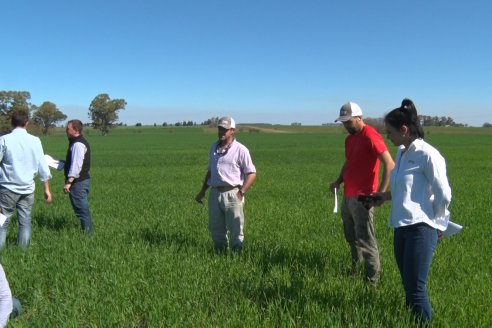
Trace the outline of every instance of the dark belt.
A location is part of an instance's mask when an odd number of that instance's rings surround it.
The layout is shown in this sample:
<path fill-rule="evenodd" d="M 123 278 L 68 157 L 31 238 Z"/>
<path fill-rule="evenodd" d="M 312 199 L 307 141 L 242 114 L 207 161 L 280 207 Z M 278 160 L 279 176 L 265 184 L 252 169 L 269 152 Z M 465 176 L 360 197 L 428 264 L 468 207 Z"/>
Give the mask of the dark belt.
<path fill-rule="evenodd" d="M 239 188 L 239 186 L 215 186 L 211 188 L 215 189 L 220 192 L 226 192 Z"/>

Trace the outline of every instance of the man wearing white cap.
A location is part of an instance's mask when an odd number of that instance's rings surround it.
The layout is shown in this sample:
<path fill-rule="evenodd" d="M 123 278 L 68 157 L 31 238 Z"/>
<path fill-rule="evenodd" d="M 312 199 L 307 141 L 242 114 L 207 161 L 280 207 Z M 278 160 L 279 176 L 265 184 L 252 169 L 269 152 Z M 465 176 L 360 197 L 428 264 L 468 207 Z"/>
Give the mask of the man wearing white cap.
<path fill-rule="evenodd" d="M 208 169 L 201 190 L 194 199 L 201 204 L 208 188 L 211 187 L 208 203 L 209 213 L 209 229 L 216 251 L 222 252 L 228 248 L 228 238 L 230 246 L 233 251 L 241 252 L 244 240 L 244 216 L 243 207 L 246 193 L 253 183 L 256 177 L 256 169 L 253 163 L 248 149 L 235 139 L 235 120 L 228 115 L 219 119 L 218 124 L 218 141 L 212 144 L 210 151 Z M 229 232 L 229 239 L 226 233 Z"/>
<path fill-rule="evenodd" d="M 355 102 L 348 102 L 341 107 L 339 116 L 334 122 L 341 121 L 349 134 L 345 141 L 345 161 L 338 178 L 329 185 L 332 192 L 339 189 L 340 184 L 344 183 L 344 195 L 342 207 L 342 218 L 345 237 L 351 248 L 353 270 L 355 271 L 357 264 L 364 261 L 367 280 L 374 282 L 378 281 L 381 272 L 378 250 L 373 222 L 374 208 L 358 201 L 358 196 L 371 194 L 377 191 L 385 191 L 389 184 L 390 173 L 395 165 L 381 135 L 372 127 L 364 123 L 361 109 Z M 379 184 L 379 166 L 381 161 L 383 165 L 383 172 L 381 181 Z"/>

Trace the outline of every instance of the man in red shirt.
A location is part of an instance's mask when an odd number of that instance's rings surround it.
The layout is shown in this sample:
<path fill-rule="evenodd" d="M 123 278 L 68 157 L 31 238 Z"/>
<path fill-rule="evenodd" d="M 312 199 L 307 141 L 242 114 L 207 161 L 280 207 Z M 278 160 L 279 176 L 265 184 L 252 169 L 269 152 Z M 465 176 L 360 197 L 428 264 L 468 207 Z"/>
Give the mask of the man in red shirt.
<path fill-rule="evenodd" d="M 344 197 L 341 211 L 345 238 L 350 245 L 353 269 L 355 271 L 357 264 L 363 261 L 365 265 L 366 277 L 370 282 L 377 282 L 381 271 L 378 250 L 373 222 L 374 207 L 367 208 L 364 203 L 358 201 L 358 196 L 371 194 L 377 191 L 386 191 L 389 184 L 390 173 L 393 168 L 394 164 L 381 135 L 372 127 L 364 123 L 361 109 L 355 102 L 348 102 L 341 107 L 339 116 L 334 122 L 341 121 L 349 134 L 345 141 L 345 162 L 337 179 L 329 185 L 332 192 L 339 189 L 340 184 L 344 183 Z M 383 172 L 381 181 L 379 184 L 379 171 L 380 161 L 383 165 Z"/>

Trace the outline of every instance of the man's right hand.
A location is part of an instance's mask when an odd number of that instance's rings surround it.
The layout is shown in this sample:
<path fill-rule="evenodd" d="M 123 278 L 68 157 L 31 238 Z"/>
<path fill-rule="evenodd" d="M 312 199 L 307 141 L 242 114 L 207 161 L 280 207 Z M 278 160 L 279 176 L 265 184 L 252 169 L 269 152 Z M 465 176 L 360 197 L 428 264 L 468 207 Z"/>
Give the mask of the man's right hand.
<path fill-rule="evenodd" d="M 49 190 L 45 190 L 44 195 L 44 197 L 47 204 L 52 203 L 52 196 L 50 191 Z"/>
<path fill-rule="evenodd" d="M 65 184 L 63 190 L 65 194 L 66 194 L 70 192 L 71 184 L 69 183 L 67 184 Z"/>
<path fill-rule="evenodd" d="M 335 189 L 338 190 L 339 190 L 340 184 L 338 181 L 334 181 L 336 182 L 332 182 L 329 186 L 331 192 L 334 193 L 335 193 Z"/>
<path fill-rule="evenodd" d="M 195 200 L 195 201 L 201 204 L 203 204 L 203 199 L 205 195 L 205 192 L 203 191 L 201 191 L 196 195 Z"/>

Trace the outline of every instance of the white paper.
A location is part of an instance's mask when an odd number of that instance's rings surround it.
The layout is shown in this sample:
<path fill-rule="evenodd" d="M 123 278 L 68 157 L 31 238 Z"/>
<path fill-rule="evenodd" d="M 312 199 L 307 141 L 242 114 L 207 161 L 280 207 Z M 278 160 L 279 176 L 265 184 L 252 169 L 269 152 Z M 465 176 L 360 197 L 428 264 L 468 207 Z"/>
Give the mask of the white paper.
<path fill-rule="evenodd" d="M 0 213 L 0 227 L 3 226 L 3 225 L 5 222 L 7 218 L 3 213 Z"/>
<path fill-rule="evenodd" d="M 453 222 L 449 221 L 447 229 L 444 231 L 442 233 L 444 237 L 449 237 L 458 233 L 461 232 L 461 231 L 463 227 L 460 225 Z"/>
<path fill-rule="evenodd" d="M 62 170 L 64 166 L 64 161 L 55 160 L 54 158 L 47 154 L 44 155 L 44 156 L 47 163 L 49 167 L 51 167 L 57 170 Z"/>
<path fill-rule="evenodd" d="M 337 213 L 338 209 L 337 191 L 337 188 L 334 188 L 334 204 L 333 213 Z"/>

